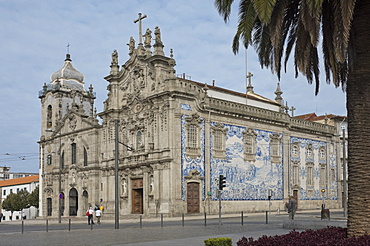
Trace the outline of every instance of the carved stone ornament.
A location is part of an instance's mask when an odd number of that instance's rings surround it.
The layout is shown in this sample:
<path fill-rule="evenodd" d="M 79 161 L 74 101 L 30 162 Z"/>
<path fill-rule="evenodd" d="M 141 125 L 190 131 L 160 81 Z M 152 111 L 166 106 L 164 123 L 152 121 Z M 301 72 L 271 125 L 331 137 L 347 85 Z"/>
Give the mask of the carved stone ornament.
<path fill-rule="evenodd" d="M 187 176 L 185 176 L 185 179 L 190 180 L 202 180 L 205 178 L 200 176 L 200 172 L 198 170 L 194 169 L 192 171 L 191 170 Z"/>

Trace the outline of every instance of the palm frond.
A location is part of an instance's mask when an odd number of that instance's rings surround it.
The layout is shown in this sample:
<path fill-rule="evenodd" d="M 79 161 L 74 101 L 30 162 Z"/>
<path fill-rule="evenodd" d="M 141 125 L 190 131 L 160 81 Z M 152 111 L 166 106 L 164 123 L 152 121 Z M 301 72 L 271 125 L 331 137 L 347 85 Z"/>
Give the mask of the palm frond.
<path fill-rule="evenodd" d="M 234 1 L 235 0 L 215 0 L 214 4 L 216 9 L 221 16 L 223 17 L 225 22 L 228 22 L 230 15 L 231 11 L 231 7 Z"/>
<path fill-rule="evenodd" d="M 252 0 L 254 8 L 256 11 L 261 22 L 266 25 L 270 23 L 271 15 L 272 12 L 277 1 L 278 0 Z"/>

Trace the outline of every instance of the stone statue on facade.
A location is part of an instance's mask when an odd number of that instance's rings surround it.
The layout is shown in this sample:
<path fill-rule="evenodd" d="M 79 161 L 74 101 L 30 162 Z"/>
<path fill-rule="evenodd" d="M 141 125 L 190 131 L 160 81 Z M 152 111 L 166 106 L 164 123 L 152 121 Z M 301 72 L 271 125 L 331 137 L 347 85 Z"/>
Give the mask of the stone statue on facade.
<path fill-rule="evenodd" d="M 112 54 L 112 60 L 111 64 L 114 65 L 118 65 L 118 54 L 117 50 L 114 50 Z"/>
<path fill-rule="evenodd" d="M 144 41 L 145 47 L 149 47 L 151 46 L 152 32 L 149 28 L 147 28 L 146 33 L 144 35 L 145 40 Z"/>
<path fill-rule="evenodd" d="M 157 25 L 155 28 L 154 35 L 155 33 L 155 40 L 156 44 L 162 44 L 161 38 L 161 34 L 160 29 Z"/>
<path fill-rule="evenodd" d="M 127 44 L 129 47 L 129 55 L 133 54 L 135 47 L 135 41 L 133 37 L 131 35 L 129 44 Z"/>

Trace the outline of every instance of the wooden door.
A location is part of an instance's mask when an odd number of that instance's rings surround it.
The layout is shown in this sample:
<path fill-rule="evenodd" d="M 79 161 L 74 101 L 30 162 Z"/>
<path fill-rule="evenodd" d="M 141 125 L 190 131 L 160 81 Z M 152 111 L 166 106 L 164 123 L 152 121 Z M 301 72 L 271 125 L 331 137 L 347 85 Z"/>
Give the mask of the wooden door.
<path fill-rule="evenodd" d="M 132 192 L 132 213 L 135 214 L 143 214 L 143 189 L 133 189 Z"/>
<path fill-rule="evenodd" d="M 199 203 L 200 203 L 199 198 L 199 183 L 191 182 L 187 184 L 187 212 L 190 213 L 198 213 L 200 212 Z"/>

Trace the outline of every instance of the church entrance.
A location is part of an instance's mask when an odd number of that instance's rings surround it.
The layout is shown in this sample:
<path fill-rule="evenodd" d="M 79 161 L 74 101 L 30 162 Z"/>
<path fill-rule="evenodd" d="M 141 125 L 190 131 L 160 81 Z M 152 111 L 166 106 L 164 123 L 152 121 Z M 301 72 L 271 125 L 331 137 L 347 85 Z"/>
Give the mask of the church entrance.
<path fill-rule="evenodd" d="M 132 214 L 143 214 L 143 179 L 134 179 L 136 180 L 132 180 Z"/>
<path fill-rule="evenodd" d="M 199 183 L 193 182 L 189 182 L 191 183 L 187 183 L 187 213 L 198 213 L 200 212 L 199 207 Z"/>
<path fill-rule="evenodd" d="M 72 188 L 69 193 L 69 216 L 77 216 L 78 204 L 78 193 L 76 189 L 74 188 Z"/>
<path fill-rule="evenodd" d="M 52 216 L 52 198 L 47 198 L 47 216 Z"/>

